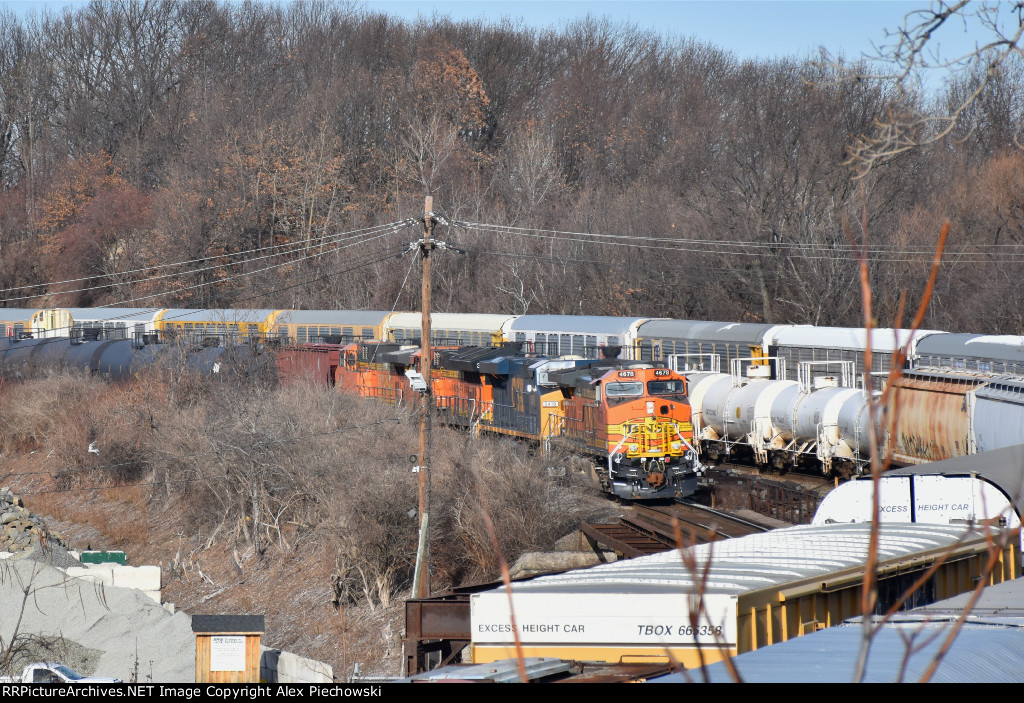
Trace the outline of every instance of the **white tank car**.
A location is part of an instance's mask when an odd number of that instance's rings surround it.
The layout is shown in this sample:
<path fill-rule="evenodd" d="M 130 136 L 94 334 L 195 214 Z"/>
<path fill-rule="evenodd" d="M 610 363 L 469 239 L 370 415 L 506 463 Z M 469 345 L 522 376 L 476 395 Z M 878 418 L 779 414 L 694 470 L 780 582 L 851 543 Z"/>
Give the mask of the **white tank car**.
<path fill-rule="evenodd" d="M 869 457 L 867 396 L 861 389 L 838 386 L 840 377 L 846 383 L 852 383 L 851 368 L 839 375 L 811 377 L 811 365 L 803 364 L 800 369 L 800 381 L 742 378 L 737 373 L 729 374 L 697 372 L 687 373 L 695 430 L 700 453 L 712 460 L 748 458 L 760 466 L 772 465 L 779 469 L 800 465 L 815 464 L 823 472 L 856 473 Z M 755 373 L 761 367 L 752 367 Z"/>
<path fill-rule="evenodd" d="M 823 474 L 839 468 L 833 464 L 838 460 L 847 465 L 867 456 L 868 444 L 868 413 L 865 393 L 861 389 L 824 386 L 808 390 L 805 386 L 790 388 L 779 394 L 771 408 L 771 422 L 778 429 L 785 448 L 783 455 L 775 454 L 776 467 L 780 461 L 786 460 L 795 465 L 812 457 L 821 463 Z"/>
<path fill-rule="evenodd" d="M 702 411 L 703 398 L 707 390 L 720 379 L 728 376 L 717 372 L 681 372 L 687 380 L 688 399 L 691 405 L 692 421 L 694 428 L 695 438 L 698 438 L 704 426 Z"/>
<path fill-rule="evenodd" d="M 700 429 L 699 437 L 707 441 L 709 455 L 713 458 L 730 454 L 739 446 L 746 452 L 750 452 L 756 464 L 768 464 L 768 451 L 776 440 L 778 432 L 771 422 L 770 412 L 774 399 L 786 389 L 798 386 L 794 381 L 774 381 L 761 378 L 742 378 L 735 375 L 694 373 L 687 375 L 690 391 L 691 406 L 696 418 L 694 427 Z"/>

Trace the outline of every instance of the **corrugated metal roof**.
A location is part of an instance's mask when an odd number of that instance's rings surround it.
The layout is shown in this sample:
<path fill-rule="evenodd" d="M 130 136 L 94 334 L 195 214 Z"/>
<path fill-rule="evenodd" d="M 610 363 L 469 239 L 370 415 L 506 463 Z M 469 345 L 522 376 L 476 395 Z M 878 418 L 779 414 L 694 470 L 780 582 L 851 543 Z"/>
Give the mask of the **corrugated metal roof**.
<path fill-rule="evenodd" d="M 1008 496 L 1012 499 L 1018 514 L 1024 514 L 1024 444 L 976 454 L 892 470 L 886 473 L 887 476 L 916 475 L 924 475 L 933 474 L 951 476 L 976 474 L 996 485 Z"/>
<path fill-rule="evenodd" d="M 389 311 L 344 310 L 286 310 L 276 317 L 276 324 L 311 324 L 349 326 L 379 326 L 390 313 Z"/>
<path fill-rule="evenodd" d="M 1016 336 L 998 336 L 956 333 L 958 334 L 935 334 L 922 338 L 917 345 L 917 353 L 921 355 L 944 356 L 959 358 L 997 359 L 1012 362 L 1024 362 L 1024 337 Z"/>
<path fill-rule="evenodd" d="M 516 683 L 521 682 L 518 660 L 504 660 L 502 661 L 468 665 L 454 665 L 408 677 L 404 682 L 445 681 L 487 681 L 499 683 Z M 554 658 L 524 657 L 523 664 L 528 682 L 549 677 L 568 674 L 573 671 L 573 664 Z"/>
<path fill-rule="evenodd" d="M 625 335 L 630 331 L 633 325 L 648 318 L 636 318 L 601 316 L 541 315 L 523 315 L 513 321 L 510 327 L 513 332 L 533 331 L 545 333 L 556 332 L 579 334 Z"/>
<path fill-rule="evenodd" d="M 697 564 L 710 563 L 705 594 L 740 594 L 861 567 L 864 562 L 871 530 L 870 523 L 800 526 L 692 547 Z M 515 593 L 592 593 L 627 594 L 683 592 L 694 585 L 694 574 L 683 564 L 678 551 L 662 553 L 534 579 L 514 587 Z M 882 562 L 925 551 L 939 550 L 954 544 L 967 531 L 964 526 L 886 523 L 881 527 L 879 557 Z"/>
<path fill-rule="evenodd" d="M 641 338 L 660 339 L 679 339 L 696 341 L 709 340 L 724 342 L 740 342 L 752 344 L 761 344 L 766 333 L 778 325 L 757 323 L 737 323 L 716 321 L 668 320 L 652 320 L 641 325 L 637 336 Z"/>
<path fill-rule="evenodd" d="M 860 622 L 849 623 L 735 656 L 732 661 L 743 681 L 750 683 L 834 683 L 851 681 L 862 642 L 862 631 Z M 1024 682 L 1024 628 L 1009 620 L 997 626 L 978 622 L 965 624 L 930 680 L 935 683 Z M 864 680 L 871 683 L 920 681 L 936 657 L 952 626 L 952 621 L 925 622 L 925 616 L 903 615 L 881 628 L 873 638 Z M 649 680 L 653 683 L 713 682 L 721 683 L 734 681 L 723 661 L 706 667 L 706 679 L 700 670 L 672 674 Z M 908 653 L 908 641 L 912 641 L 916 651 Z"/>

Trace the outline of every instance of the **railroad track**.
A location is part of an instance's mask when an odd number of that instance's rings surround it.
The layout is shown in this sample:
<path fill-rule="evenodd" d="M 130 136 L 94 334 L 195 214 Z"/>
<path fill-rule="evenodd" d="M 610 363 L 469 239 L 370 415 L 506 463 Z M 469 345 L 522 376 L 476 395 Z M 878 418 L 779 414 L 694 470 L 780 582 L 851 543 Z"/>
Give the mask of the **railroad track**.
<path fill-rule="evenodd" d="M 724 464 L 707 471 L 707 478 L 713 482 L 714 505 L 731 510 L 744 509 L 793 524 L 806 524 L 810 522 L 821 500 L 835 485 L 834 481 L 825 477 L 794 474 L 781 475 L 761 474 L 751 467 Z"/>
<path fill-rule="evenodd" d="M 697 544 L 767 531 L 770 527 L 720 511 L 690 503 L 678 503 L 664 506 L 639 505 L 631 507 L 632 515 L 620 518 L 617 523 L 583 523 L 581 529 L 588 538 L 597 544 L 615 551 L 628 558 L 666 551 L 677 547 L 677 525 L 684 545 Z"/>

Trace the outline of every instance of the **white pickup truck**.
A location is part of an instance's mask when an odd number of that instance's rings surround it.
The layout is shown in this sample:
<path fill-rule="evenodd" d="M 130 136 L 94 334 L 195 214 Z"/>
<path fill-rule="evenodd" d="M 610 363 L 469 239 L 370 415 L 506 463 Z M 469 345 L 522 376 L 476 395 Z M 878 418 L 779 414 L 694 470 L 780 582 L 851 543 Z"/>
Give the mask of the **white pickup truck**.
<path fill-rule="evenodd" d="M 112 678 L 84 677 L 73 670 L 61 664 L 48 662 L 37 662 L 26 666 L 21 676 L 0 676 L 0 683 L 39 683 L 72 684 L 121 683 L 119 679 Z"/>

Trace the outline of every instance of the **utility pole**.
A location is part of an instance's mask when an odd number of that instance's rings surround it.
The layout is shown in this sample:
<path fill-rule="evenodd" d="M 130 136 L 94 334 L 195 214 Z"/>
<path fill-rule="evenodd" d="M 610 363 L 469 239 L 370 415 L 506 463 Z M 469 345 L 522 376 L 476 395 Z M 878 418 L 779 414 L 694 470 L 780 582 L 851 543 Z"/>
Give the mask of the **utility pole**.
<path fill-rule="evenodd" d="M 414 597 L 427 598 L 430 594 L 429 547 L 429 509 L 430 487 L 429 458 L 430 412 L 432 404 L 431 387 L 431 290 L 431 255 L 436 246 L 433 237 L 433 226 L 432 197 L 425 197 L 424 236 L 418 243 L 422 259 L 422 290 L 421 297 L 422 311 L 420 372 L 426 387 L 421 393 L 420 404 L 418 474 L 419 520 L 419 538 L 414 578 Z"/>

